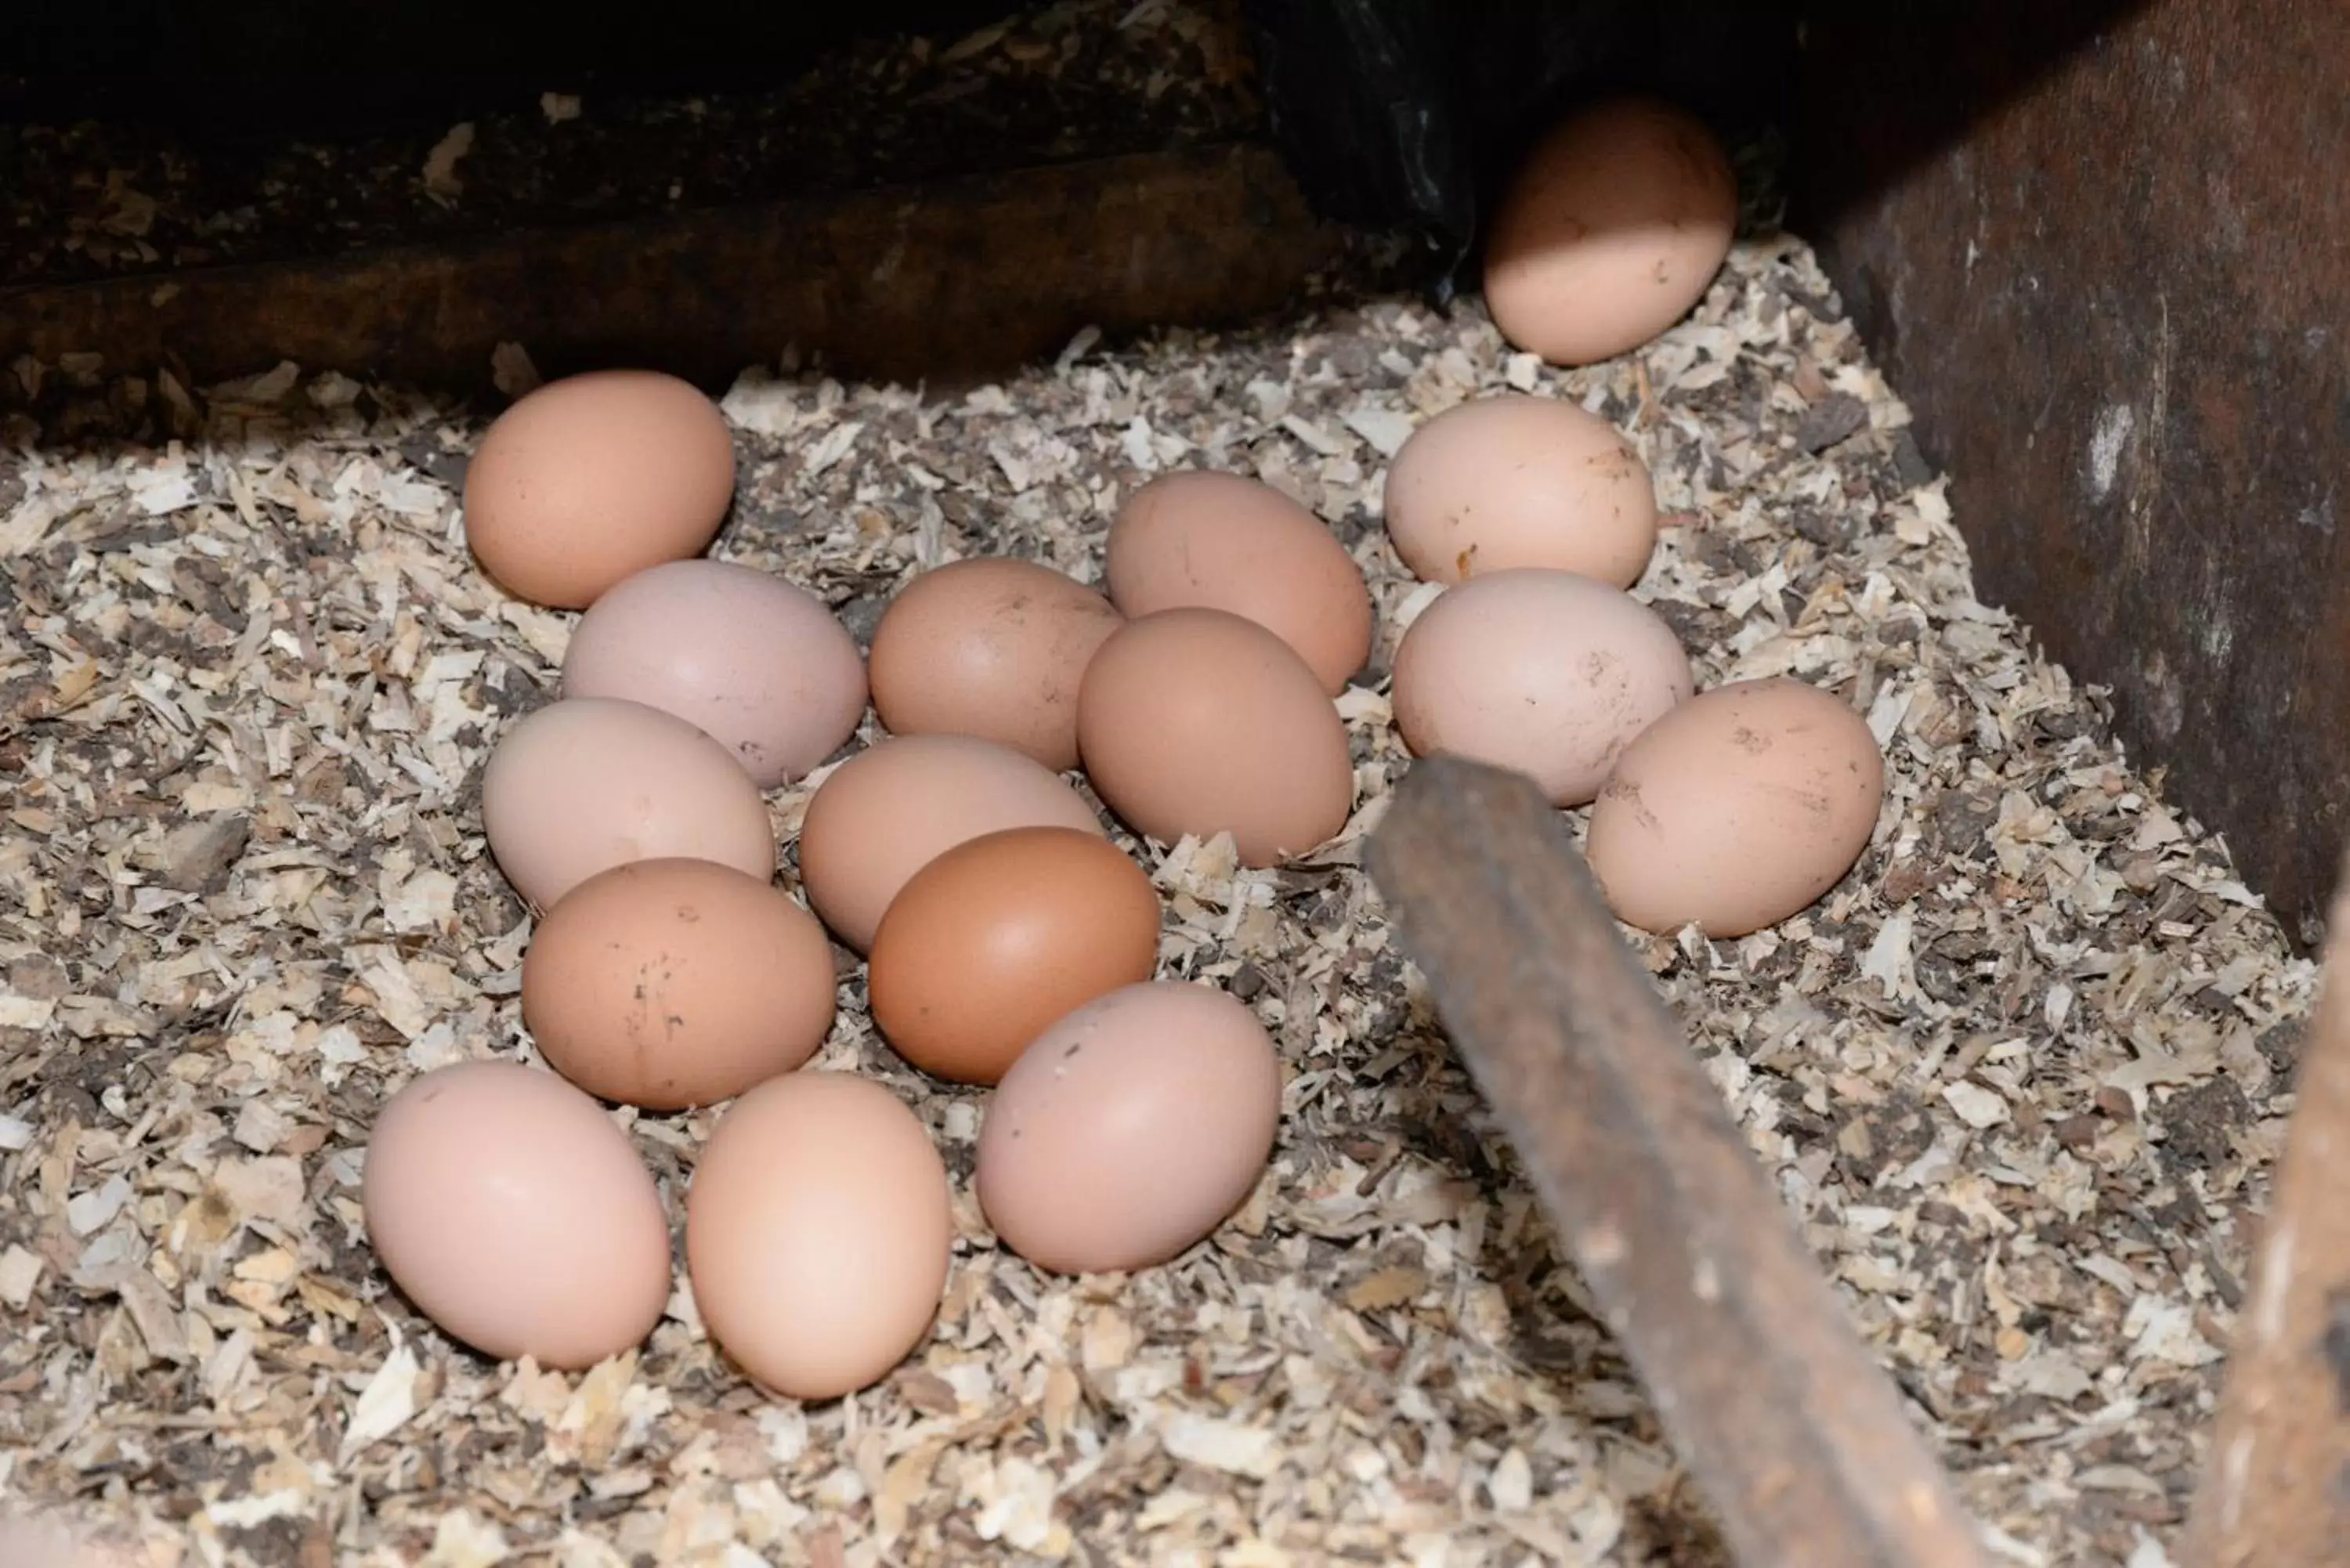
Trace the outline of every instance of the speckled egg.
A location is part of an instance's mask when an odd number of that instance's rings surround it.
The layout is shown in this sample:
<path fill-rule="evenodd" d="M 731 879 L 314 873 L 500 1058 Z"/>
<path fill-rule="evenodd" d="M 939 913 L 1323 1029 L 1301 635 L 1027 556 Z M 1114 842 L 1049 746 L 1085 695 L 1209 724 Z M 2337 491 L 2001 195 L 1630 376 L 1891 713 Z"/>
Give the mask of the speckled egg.
<path fill-rule="evenodd" d="M 1738 937 L 1794 916 L 1835 887 L 1868 846 L 1885 794 L 1884 758 L 1865 720 L 1846 701 L 1797 679 L 1774 678 L 1731 683 L 1696 695 L 1658 720 L 1625 750 L 1593 807 L 1586 855 L 1610 907 L 1627 924 L 1665 934 L 1693 923 L 1711 937 Z"/>
<path fill-rule="evenodd" d="M 1651 475 L 1630 442 L 1607 421 L 1574 403 L 1552 398 L 1504 395 L 1474 400 L 1438 414 L 1408 438 L 1389 466 L 1384 491 L 1385 524 L 1390 541 L 1406 567 L 1424 581 L 1453 584 L 1473 576 L 1520 567 L 1544 567 L 1577 572 L 1613 587 L 1630 587 L 1642 576 L 1654 553 L 1659 521 Z"/>
<path fill-rule="evenodd" d="M 816 596 L 778 576 L 734 563 L 698 559 L 665 563 L 628 576 L 598 597 L 576 626 L 567 646 L 561 677 L 566 697 L 624 698 L 681 717 L 727 746 L 763 791 L 801 777 L 848 741 L 862 719 L 868 694 L 865 665 L 853 637 Z"/>
<path fill-rule="evenodd" d="M 808 1061 L 835 1021 L 836 984 L 833 948 L 817 919 L 769 881 L 708 860 L 668 858 L 629 862 L 589 877 L 560 899 L 536 926 L 523 962 L 520 1007 L 540 1053 L 566 1078 L 604 1099 L 664 1111 L 715 1104 Z"/>

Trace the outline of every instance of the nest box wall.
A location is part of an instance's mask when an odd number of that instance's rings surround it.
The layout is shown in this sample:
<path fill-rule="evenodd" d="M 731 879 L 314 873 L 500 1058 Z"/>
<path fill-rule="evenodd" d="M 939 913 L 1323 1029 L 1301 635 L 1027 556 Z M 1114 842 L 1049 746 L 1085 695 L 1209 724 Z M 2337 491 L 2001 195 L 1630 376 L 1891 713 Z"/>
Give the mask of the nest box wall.
<path fill-rule="evenodd" d="M 1948 472 L 1983 600 L 2016 612 L 2077 680 L 2111 686 L 2119 732 L 2137 762 L 2167 768 L 2174 801 L 2224 835 L 2243 876 L 2303 943 L 2317 938 L 2350 817 L 2350 8 L 2273 0 L 2216 8 L 2187 0 L 2130 5 L 2015 0 L 1961 7 L 1830 3 L 1813 5 L 1802 52 L 1796 222 L 1815 244 L 1888 378 L 1915 410 L 1921 447 Z"/>

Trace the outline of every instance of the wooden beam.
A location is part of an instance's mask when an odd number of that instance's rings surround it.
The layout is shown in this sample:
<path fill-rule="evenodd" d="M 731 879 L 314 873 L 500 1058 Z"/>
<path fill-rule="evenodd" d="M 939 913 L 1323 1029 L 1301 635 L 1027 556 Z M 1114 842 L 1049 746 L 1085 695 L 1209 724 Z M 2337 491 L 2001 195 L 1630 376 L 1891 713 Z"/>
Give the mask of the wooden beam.
<path fill-rule="evenodd" d="M 1874 1363 L 1649 979 L 1630 956 L 1560 817 L 1525 779 L 1459 759 L 1416 762 L 1369 846 L 1368 864 L 1406 953 L 1420 967 L 1452 1040 L 1533 1177 L 1537 1194 L 1744 1568 L 1983 1568 L 1979 1539 L 1886 1376 Z"/>
<path fill-rule="evenodd" d="M 2219 1420 L 2187 1533 L 2187 1562 L 2198 1568 L 2334 1568 L 2350 1557 L 2350 877 L 2335 896 L 2321 997 L 2302 1046 L 2293 1108 L 2254 1259 L 2249 1293 L 2240 1310 Z"/>
<path fill-rule="evenodd" d="M 1087 325 L 1114 335 L 1164 326 L 1223 326 L 1280 308 L 1313 272 L 1338 257 L 1341 237 L 1314 217 L 1274 153 L 1246 142 L 1045 166 L 966 179 L 283 263 L 224 266 L 0 291 L 0 362 L 97 352 L 114 370 L 144 371 L 173 362 L 201 384 L 265 370 L 281 361 L 437 389 L 477 390 L 490 384 L 492 353 L 502 341 L 521 343 L 546 376 L 618 363 L 667 370 L 717 390 L 743 369 L 795 348 L 844 374 L 907 382 L 984 377 L 1057 351 Z"/>

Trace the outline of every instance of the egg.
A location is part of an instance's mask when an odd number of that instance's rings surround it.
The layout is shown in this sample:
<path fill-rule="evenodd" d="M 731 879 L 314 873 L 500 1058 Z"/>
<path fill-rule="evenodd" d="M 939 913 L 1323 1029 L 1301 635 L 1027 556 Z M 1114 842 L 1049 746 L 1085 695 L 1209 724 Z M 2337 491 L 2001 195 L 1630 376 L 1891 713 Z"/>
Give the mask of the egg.
<path fill-rule="evenodd" d="M 1222 609 L 1263 625 L 1295 649 L 1330 696 L 1338 693 L 1368 659 L 1373 630 L 1372 605 L 1361 569 L 1319 519 L 1301 504 L 1260 481 L 1231 473 L 1188 470 L 1154 480 L 1131 493 L 1114 518 L 1106 542 L 1106 577 L 1111 601 L 1129 618 L 1182 607 Z"/>
<path fill-rule="evenodd" d="M 546 607 L 584 608 L 619 581 L 654 565 L 700 555 L 713 540 L 732 502 L 736 472 L 731 431 L 714 402 L 687 381 L 652 371 L 615 369 L 546 382 L 515 402 L 494 421 L 465 472 L 463 503 L 466 540 L 482 568 L 511 593 Z"/>
<path fill-rule="evenodd" d="M 904 1103 L 878 1083 L 842 1073 L 811 1070 L 767 1080 L 725 1109 L 699 1155 L 687 1199 L 686 1248 L 694 1303 L 710 1336 L 769 1394 L 808 1401 L 834 1399 L 878 1383 L 907 1357 L 928 1334 L 942 1298 L 953 1237 L 947 1169 L 922 1124 Z"/>
<path fill-rule="evenodd" d="M 681 857 L 713 860 L 765 881 L 774 875 L 775 852 L 773 826 L 761 792 L 730 750 L 684 720 L 644 704 L 618 699 L 568 697 L 524 716 L 500 735 L 484 772 L 482 792 L 483 826 L 491 853 L 518 894 L 539 909 L 549 909 L 576 885 L 610 867 L 644 858 Z"/>
<path fill-rule="evenodd" d="M 1305 854 L 1330 839 L 1345 826 L 1353 804 L 1353 765 L 1345 727 L 1320 680 L 1289 645 L 1258 624 L 1229 611 L 1197 607 L 1165 610 L 1131 620 L 1105 641 L 1088 668 L 1079 698 L 1079 743 L 1086 773 L 1105 803 L 1135 830 L 1170 844 L 1188 834 L 1205 838 L 1228 830 L 1243 865 L 1263 867 Z"/>
<path fill-rule="evenodd" d="M 1592 809 L 1586 857 L 1611 908 L 1626 924 L 1667 934 L 1694 922 L 1709 937 L 1739 937 L 1799 913 L 1839 882 L 1868 845 L 1881 809 L 1885 783 L 1883 759 L 1866 722 L 1843 700 L 1796 679 L 1776 678 L 1731 683 L 1695 695 L 1656 722 L 1625 750 Z"/>
<path fill-rule="evenodd" d="M 584 1368 L 640 1344 L 662 1316 L 671 1284 L 670 1228 L 652 1177 L 625 1135 L 588 1095 L 548 1072 L 509 1062 L 483 1060 L 441 1067 L 418 1076 L 382 1106 L 369 1136 L 361 1181 L 366 1237 L 387 1272 L 412 1303 L 451 1336 L 499 1361 L 532 1356 L 544 1367 Z"/>
<path fill-rule="evenodd" d="M 637 701 L 681 717 L 727 746 L 763 791 L 795 780 L 815 768 L 848 741 L 862 719 L 868 695 L 866 669 L 854 638 L 817 597 L 782 578 L 735 563 L 697 559 L 666 562 L 629 576 L 599 597 L 574 628 L 564 659 L 561 687 L 565 696 L 616 698 Z"/>
<path fill-rule="evenodd" d="M 939 854 L 983 834 L 1017 826 L 1065 826 L 1107 836 L 1095 810 L 1059 775 L 1018 750 L 972 736 L 934 734 L 889 738 L 841 763 L 815 791 L 802 820 L 798 854 L 803 884 L 814 910 L 843 942 L 859 953 L 868 952 L 886 909 L 909 879 Z"/>
<path fill-rule="evenodd" d="M 1133 1270 L 1169 1261 L 1210 1234 L 1247 1199 L 1266 1167 L 1278 1128 L 1283 1075 L 1272 1040 L 1246 1006 L 1227 993 L 1196 982 L 1164 981 L 1123 987 L 1079 1008 L 1040 1035 L 1009 1069 L 987 1103 L 976 1161 L 976 1190 L 986 1218 L 1003 1242 L 1038 1268 L 1067 1274 Z"/>
<path fill-rule="evenodd" d="M 1440 413 L 1408 437 L 1388 468 L 1383 502 L 1386 530 L 1400 561 L 1419 579 L 1452 585 L 1476 574 L 1523 566 L 1575 571 L 1617 587 L 1631 587 L 1643 575 L 1654 552 L 1659 522 L 1651 475 L 1629 442 L 1607 421 L 1575 404 L 1555 399 L 1510 394 L 1473 400 Z"/>
<path fill-rule="evenodd" d="M 1145 871 L 1115 846 L 1092 832 L 1043 826 L 983 835 L 940 854 L 903 886 L 879 923 L 868 963 L 868 1007 L 874 1023 L 899 1055 L 933 1076 L 991 1085 L 1044 1028 L 1096 996 L 1152 977 L 1161 924 L 1160 901 Z"/>
<path fill-rule="evenodd" d="M 869 665 L 876 711 L 892 734 L 955 733 L 982 737 L 1021 751 L 1052 770 L 1065 771 L 1076 765 L 1076 702 L 1084 670 L 1100 643 L 1123 620 L 1104 595 L 1045 565 L 1010 558 L 975 558 L 952 562 L 920 575 L 893 598 L 874 632 Z"/>
<path fill-rule="evenodd" d="M 806 1062 L 820 1046 L 835 1020 L 836 992 L 833 949 L 818 921 L 770 882 L 711 861 L 664 857 L 619 865 L 582 882 L 552 907 L 535 929 L 521 969 L 521 1013 L 542 1056 L 569 1081 L 605 1099 L 659 1111 L 712 1105 Z"/>
<path fill-rule="evenodd" d="M 1399 733 L 1415 755 L 1451 754 L 1511 769 L 1532 777 L 1554 804 L 1566 808 L 1587 804 L 1598 793 L 1617 756 L 1641 732 L 1693 691 L 1692 670 L 1677 635 L 1655 612 L 1623 590 L 1572 572 L 1522 567 L 1478 576 L 1440 594 L 1410 625 L 1396 650 L 1390 703 Z"/>
<path fill-rule="evenodd" d="M 1638 348 L 1671 327 L 1700 300 L 1730 252 L 1739 204 L 1734 171 L 1721 144 L 1704 123 L 1675 106 L 1642 98 L 1616 98 L 1596 103 L 1565 119 L 1533 147 L 1502 195 L 1486 244 L 1483 288 L 1492 319 L 1509 343 L 1557 365 L 1585 365 Z"/>

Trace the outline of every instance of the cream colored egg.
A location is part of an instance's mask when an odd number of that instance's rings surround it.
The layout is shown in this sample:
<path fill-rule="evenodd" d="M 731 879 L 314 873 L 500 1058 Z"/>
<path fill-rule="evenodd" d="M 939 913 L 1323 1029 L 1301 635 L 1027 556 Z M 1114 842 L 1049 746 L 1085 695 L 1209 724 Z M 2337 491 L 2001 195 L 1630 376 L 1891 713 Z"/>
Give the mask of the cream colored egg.
<path fill-rule="evenodd" d="M 389 1274 L 413 1303 L 449 1334 L 497 1359 L 534 1356 L 544 1367 L 583 1368 L 639 1344 L 659 1322 L 671 1289 L 671 1232 L 653 1178 L 629 1139 L 588 1095 L 547 1071 L 507 1061 L 473 1060 L 436 1069 L 414 1079 L 383 1106 L 371 1131 L 364 1168 L 362 1205 L 369 1241 Z"/>
<path fill-rule="evenodd" d="M 820 598 L 789 581 L 740 564 L 696 558 L 665 563 L 627 577 L 601 595 L 575 627 L 563 659 L 562 690 L 567 697 L 608 697 L 637 701 L 681 716 L 727 746 L 761 789 L 775 788 L 812 770 L 850 739 L 863 715 L 868 694 L 866 667 L 853 637 Z"/>
<path fill-rule="evenodd" d="M 1654 611 L 1620 589 L 1575 573 L 1526 568 L 1481 576 L 1443 593 L 1411 625 L 1398 649 L 1393 670 L 1392 707 L 1400 733 L 1415 755 L 1451 754 L 1512 769 L 1532 777 L 1554 804 L 1565 808 L 1587 804 L 1598 792 L 1616 759 L 1646 728 L 1692 692 L 1690 662 L 1675 633 Z"/>
<path fill-rule="evenodd" d="M 1673 326 L 1700 300 L 1728 254 L 1737 219 L 1735 173 L 1720 142 L 1703 123 L 1676 107 L 1643 98 L 1623 98 L 1599 102 L 1568 118 L 1534 146 L 1503 196 L 1487 240 L 1484 290 L 1493 320 L 1510 343 L 1559 365 L 1584 365 L 1638 348 Z"/>
<path fill-rule="evenodd" d="M 481 793 L 484 826 L 492 856 L 520 895 L 544 910 L 596 873 L 632 860 L 675 857 L 712 860 L 766 881 L 775 872 L 775 843 L 764 800 L 733 752 L 680 716 L 618 698 L 567 698 L 521 718 L 499 738 L 484 771 Z"/>
<path fill-rule="evenodd" d="M 1385 526 L 1399 559 L 1419 579 L 1445 583 L 1516 567 L 1545 567 L 1577 572 L 1616 587 L 1631 587 L 1648 569 L 1659 534 L 1659 516 L 1651 474 L 1629 441 L 1605 419 L 1564 400 L 1510 394 L 1477 399 L 1439 414 L 1410 435 L 1391 462 L 1384 486 Z"/>
<path fill-rule="evenodd" d="M 930 1332 L 948 1275 L 954 1231 L 947 1169 L 920 1119 L 879 1082 L 843 1073 L 810 1070 L 770 1079 L 732 1102 L 700 1152 L 687 1201 L 686 1247 L 696 1305 L 711 1335 L 755 1382 L 775 1396 L 828 1401 L 885 1378 Z"/>

